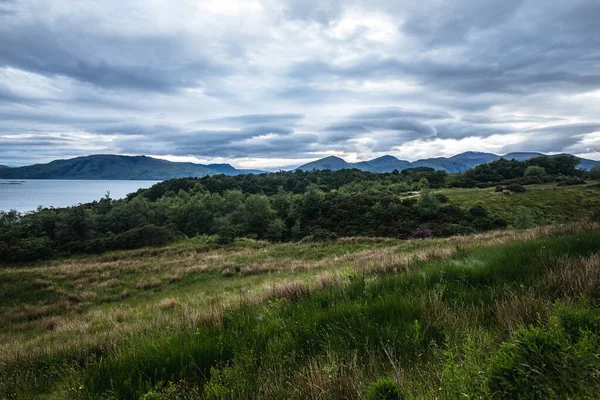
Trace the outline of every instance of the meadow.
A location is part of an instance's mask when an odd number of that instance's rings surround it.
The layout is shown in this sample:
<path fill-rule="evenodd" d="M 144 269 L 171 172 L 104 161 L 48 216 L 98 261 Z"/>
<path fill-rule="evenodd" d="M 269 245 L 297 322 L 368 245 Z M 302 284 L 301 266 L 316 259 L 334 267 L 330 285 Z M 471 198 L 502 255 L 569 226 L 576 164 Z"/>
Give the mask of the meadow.
<path fill-rule="evenodd" d="M 98 399 L 245 398 L 364 398 L 372 383 L 384 378 L 394 382 L 406 398 L 565 398 L 593 398 L 600 387 L 599 364 L 600 314 L 596 305 L 600 294 L 600 230 L 592 222 L 438 239 L 407 241 L 379 238 L 352 238 L 316 243 L 270 243 L 244 239 L 227 246 L 216 246 L 207 236 L 169 246 L 117 252 L 9 267 L 0 270 L 1 305 L 0 398 Z M 521 394 L 526 381 L 532 392 Z M 540 376 L 530 371 L 541 367 Z M 514 369 L 524 363 L 531 366 Z"/>
<path fill-rule="evenodd" d="M 514 193 L 510 195 L 506 195 L 501 192 L 495 192 L 493 188 L 475 189 L 442 189 L 436 192 L 442 193 L 448 197 L 450 202 L 465 207 L 471 207 L 475 205 L 483 205 L 492 216 L 506 220 L 509 224 L 513 224 L 515 219 L 515 209 L 520 206 L 526 207 L 534 216 L 535 224 L 549 224 L 566 223 L 591 215 L 600 208 L 600 184 L 596 181 L 591 181 L 587 184 L 574 186 L 557 186 L 555 183 L 528 185 L 525 193 Z"/>
<path fill-rule="evenodd" d="M 493 188 L 422 188 L 416 194 L 401 174 L 383 176 L 341 171 L 264 176 L 260 186 L 249 177 L 239 177 L 241 184 L 273 189 L 271 196 L 247 193 L 250 189 L 227 191 L 238 181 L 222 186 L 224 176 L 199 183 L 195 180 L 171 180 L 118 202 L 107 198 L 97 203 L 65 209 L 47 209 L 23 216 L 4 212 L 2 222 L 6 255 L 18 248 L 21 260 L 36 251 L 35 261 L 1 261 L 0 270 L 0 399 L 313 399 L 596 399 L 600 387 L 600 186 L 597 182 L 560 186 L 555 182 L 527 185 L 525 191 L 506 194 Z M 264 216 L 283 229 L 269 240 L 253 231 Z M 284 192 L 276 188 L 286 178 L 299 193 Z M 406 232 L 418 227 L 425 238 L 406 240 Z M 388 237 L 360 236 L 360 232 L 383 232 Z M 62 251 L 40 252 L 56 243 L 64 247 Z M 363 179 L 398 179 L 400 183 L 372 182 Z M 214 234 L 197 232 L 214 222 Z M 327 192 L 304 180 L 316 179 Z M 271 225 L 262 224 L 267 236 L 273 233 Z M 410 184 L 420 186 L 423 177 Z"/>

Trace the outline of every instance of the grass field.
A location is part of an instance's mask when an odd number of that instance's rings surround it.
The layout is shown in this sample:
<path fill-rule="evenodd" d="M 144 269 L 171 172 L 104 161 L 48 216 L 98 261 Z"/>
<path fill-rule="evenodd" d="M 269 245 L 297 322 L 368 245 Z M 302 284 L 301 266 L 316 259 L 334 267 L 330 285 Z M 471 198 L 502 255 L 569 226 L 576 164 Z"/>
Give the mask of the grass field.
<path fill-rule="evenodd" d="M 386 378 L 410 399 L 558 398 L 595 399 L 600 388 L 600 225 L 582 221 L 600 207 L 600 187 L 589 185 L 568 187 L 541 185 L 527 186 L 527 192 L 508 196 L 490 189 L 442 190 L 452 203 L 468 206 L 481 204 L 493 214 L 512 223 L 515 208 L 521 204 L 531 209 L 542 226 L 534 229 L 499 231 L 476 235 L 411 241 L 386 238 L 344 238 L 329 242 L 273 244 L 241 238 L 229 246 L 217 246 L 213 237 L 198 237 L 164 247 L 151 248 L 0 267 L 0 399 L 229 399 L 252 398 L 281 399 L 361 399 L 378 388 L 373 382 Z"/>
<path fill-rule="evenodd" d="M 164 248 L 121 252 L 0 269 L 1 321 L 0 346 L 0 398 L 138 398 L 146 393 L 146 398 L 251 398 L 259 394 L 264 398 L 362 398 L 370 382 L 386 376 L 395 379 L 410 398 L 455 398 L 460 391 L 479 393 L 478 398 L 490 396 L 490 375 L 485 362 L 512 333 L 528 323 L 548 327 L 552 318 L 565 310 L 594 313 L 599 292 L 600 273 L 597 252 L 600 247 L 600 236 L 595 225 L 576 224 L 525 231 L 493 232 L 476 236 L 408 242 L 390 239 L 355 238 L 324 243 L 272 244 L 243 240 L 228 248 L 214 248 L 205 240 L 196 239 Z M 582 387 L 587 391 L 597 388 L 597 368 Z M 567 266 L 574 270 L 564 276 L 557 273 Z M 474 380 L 466 379 L 477 371 Z"/>
<path fill-rule="evenodd" d="M 491 215 L 504 219 L 511 225 L 514 221 L 516 207 L 525 206 L 535 215 L 535 223 L 540 224 L 549 224 L 566 223 L 577 220 L 590 215 L 600 208 L 600 186 L 598 182 L 592 181 L 585 185 L 567 186 L 557 186 L 556 183 L 533 185 L 526 186 L 527 191 L 523 193 L 515 193 L 508 195 L 495 191 L 493 187 L 482 189 L 446 189 L 435 191 L 447 195 L 451 203 L 467 207 L 471 207 L 478 204 L 486 208 Z"/>

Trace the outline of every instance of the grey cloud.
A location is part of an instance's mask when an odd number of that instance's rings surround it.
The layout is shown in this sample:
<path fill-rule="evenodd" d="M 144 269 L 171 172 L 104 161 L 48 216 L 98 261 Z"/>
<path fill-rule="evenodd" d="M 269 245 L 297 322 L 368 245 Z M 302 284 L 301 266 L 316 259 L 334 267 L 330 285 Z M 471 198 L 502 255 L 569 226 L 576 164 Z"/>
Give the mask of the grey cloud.
<path fill-rule="evenodd" d="M 445 1 L 327 0 L 260 0 L 261 6 L 241 16 L 223 8 L 218 15 L 204 10 L 202 16 L 220 23 L 202 31 L 194 13 L 185 13 L 187 5 L 172 7 L 157 1 L 140 8 L 133 2 L 110 0 L 68 8 L 62 3 L 33 0 L 0 0 L 0 73 L 8 79 L 0 88 L 0 134 L 35 134 L 36 138 L 5 142 L 0 164 L 21 155 L 26 160 L 85 151 L 89 139 L 107 152 L 191 155 L 206 157 L 301 157 L 332 152 L 349 153 L 359 158 L 367 152 L 387 152 L 395 146 L 411 146 L 411 141 L 488 139 L 491 135 L 519 134 L 526 138 L 506 151 L 529 150 L 559 152 L 578 147 L 585 135 L 598 131 L 598 91 L 600 87 L 600 3 L 593 0 L 536 0 Z M 58 132 L 86 132 L 86 136 L 71 135 L 73 142 L 50 140 Z M 130 21 L 112 12 L 117 4 L 137 17 Z M 384 31 L 378 32 L 378 17 L 385 18 Z M 372 27 L 381 41 L 369 39 Z"/>
<path fill-rule="evenodd" d="M 435 124 L 438 138 L 447 139 L 447 138 L 458 139 L 473 137 L 488 137 L 497 134 L 507 134 L 515 131 L 506 127 L 499 127 L 479 124 L 475 125 L 461 122 L 447 122 L 449 123 Z"/>
<path fill-rule="evenodd" d="M 568 124 L 544 127 L 527 131 L 527 139 L 517 145 L 504 146 L 504 152 L 523 151 L 523 150 L 545 152 L 552 152 L 556 153 L 566 151 L 569 147 L 574 146 L 581 142 L 584 135 L 591 133 L 600 131 L 600 124 L 594 123 L 582 123 L 578 124 Z"/>
<path fill-rule="evenodd" d="M 393 108 L 370 109 L 352 114 L 342 121 L 331 124 L 323 129 L 324 133 L 320 139 L 321 143 L 338 143 L 359 137 L 375 137 L 373 133 L 392 130 L 393 134 L 387 135 L 385 139 L 391 147 L 399 140 L 404 141 L 409 141 L 417 139 L 425 139 L 433 137 L 437 134 L 436 129 L 415 119 L 403 118 L 399 116 L 421 116 L 431 118 L 445 118 L 449 115 L 445 113 L 438 113 L 409 111 Z"/>
<path fill-rule="evenodd" d="M 0 30 L 3 39 L 0 43 L 0 65 L 17 68 L 47 76 L 60 75 L 101 87 L 157 91 L 172 91 L 182 88 L 200 86 L 203 80 L 229 73 L 229 68 L 224 65 L 217 65 L 208 57 L 200 56 L 190 59 L 184 42 L 174 36 L 163 36 L 117 37 L 92 31 L 87 27 L 71 25 L 66 21 L 59 27 L 51 27 L 37 21 L 12 24 L 5 24 Z M 164 60 L 171 60 L 167 64 Z"/>
<path fill-rule="evenodd" d="M 394 118 L 410 118 L 433 119 L 444 119 L 453 117 L 448 112 L 442 111 L 430 111 L 406 110 L 396 107 L 386 107 L 382 108 L 373 108 L 353 114 L 348 117 L 351 119 L 378 119 L 387 118 L 385 119 Z"/>
<path fill-rule="evenodd" d="M 284 113 L 282 114 L 255 114 L 231 116 L 209 119 L 198 121 L 199 123 L 222 124 L 246 125 L 272 123 L 281 123 L 285 122 L 290 123 L 295 123 L 300 119 L 304 118 L 304 114 L 292 113 Z"/>

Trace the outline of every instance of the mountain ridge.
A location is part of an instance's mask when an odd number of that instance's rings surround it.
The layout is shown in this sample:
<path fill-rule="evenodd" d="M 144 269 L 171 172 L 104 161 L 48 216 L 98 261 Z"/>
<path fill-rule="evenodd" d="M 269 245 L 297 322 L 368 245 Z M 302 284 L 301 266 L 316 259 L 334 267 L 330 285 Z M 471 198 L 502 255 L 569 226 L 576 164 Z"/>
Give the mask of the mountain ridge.
<path fill-rule="evenodd" d="M 45 164 L 37 164 L 14 168 L 0 168 L 0 178 L 7 179 L 78 179 L 83 180 L 87 179 L 94 180 L 98 179 L 113 180 L 163 180 L 184 177 L 199 177 L 222 174 L 229 175 L 239 175 L 247 172 L 238 170 L 229 164 L 197 164 L 189 162 L 175 162 L 144 156 L 127 156 L 104 154 L 100 154 L 67 159 L 55 160 Z"/>
<path fill-rule="evenodd" d="M 400 171 L 407 168 L 428 167 L 452 173 L 463 172 L 479 165 L 495 161 L 501 158 L 523 161 L 528 159 L 545 155 L 546 154 L 535 152 L 515 152 L 506 154 L 502 156 L 491 153 L 467 151 L 469 152 L 460 153 L 451 157 L 437 157 L 417 160 L 413 162 L 399 159 L 393 156 L 387 155 L 371 160 L 353 163 L 349 163 L 341 158 L 333 156 L 326 157 L 303 165 L 297 168 L 298 170 L 309 171 L 315 169 L 328 169 L 335 170 L 353 168 L 357 168 L 364 171 L 373 172 L 391 172 L 396 169 Z M 573 156 L 580 161 L 579 167 L 588 170 L 596 165 L 600 165 L 600 161 L 592 160 Z M 329 168 L 332 159 L 335 159 L 335 168 Z M 552 157 L 557 155 L 548 155 Z"/>
<path fill-rule="evenodd" d="M 229 164 L 199 164 L 188 162 L 176 162 L 144 156 L 128 156 L 103 154 L 56 160 L 47 163 L 18 167 L 0 166 L 0 179 L 34 179 L 115 180 L 162 180 L 185 177 L 201 177 L 222 174 L 232 176 L 243 174 L 255 174 L 266 173 L 266 171 L 251 169 L 237 169 Z M 501 158 L 514 159 L 521 161 L 534 157 L 542 156 L 545 154 L 532 152 L 516 152 L 500 156 L 492 153 L 476 152 L 465 152 L 449 157 L 438 157 L 419 160 L 412 162 L 387 155 L 370 160 L 350 163 L 339 157 L 329 156 L 303 165 L 295 169 L 304 171 L 329 169 L 334 170 L 355 168 L 369 172 L 382 173 L 418 167 L 428 167 L 453 173 L 462 172 L 475 167 Z M 588 170 L 596 165 L 600 165 L 600 161 L 592 160 L 576 157 L 580 162 L 579 167 Z"/>

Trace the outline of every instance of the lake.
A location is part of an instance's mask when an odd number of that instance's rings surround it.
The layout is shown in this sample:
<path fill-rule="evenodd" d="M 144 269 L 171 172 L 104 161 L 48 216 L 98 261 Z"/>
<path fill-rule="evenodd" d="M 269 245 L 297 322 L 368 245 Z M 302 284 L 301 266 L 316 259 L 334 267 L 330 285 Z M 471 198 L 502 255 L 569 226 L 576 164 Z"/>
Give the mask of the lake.
<path fill-rule="evenodd" d="M 0 179 L 0 211 L 7 211 L 12 209 L 22 212 L 35 210 L 38 206 L 49 207 L 66 207 L 101 199 L 109 190 L 111 199 L 119 199 L 141 188 L 148 188 L 159 181 L 123 180 L 38 180 Z"/>

